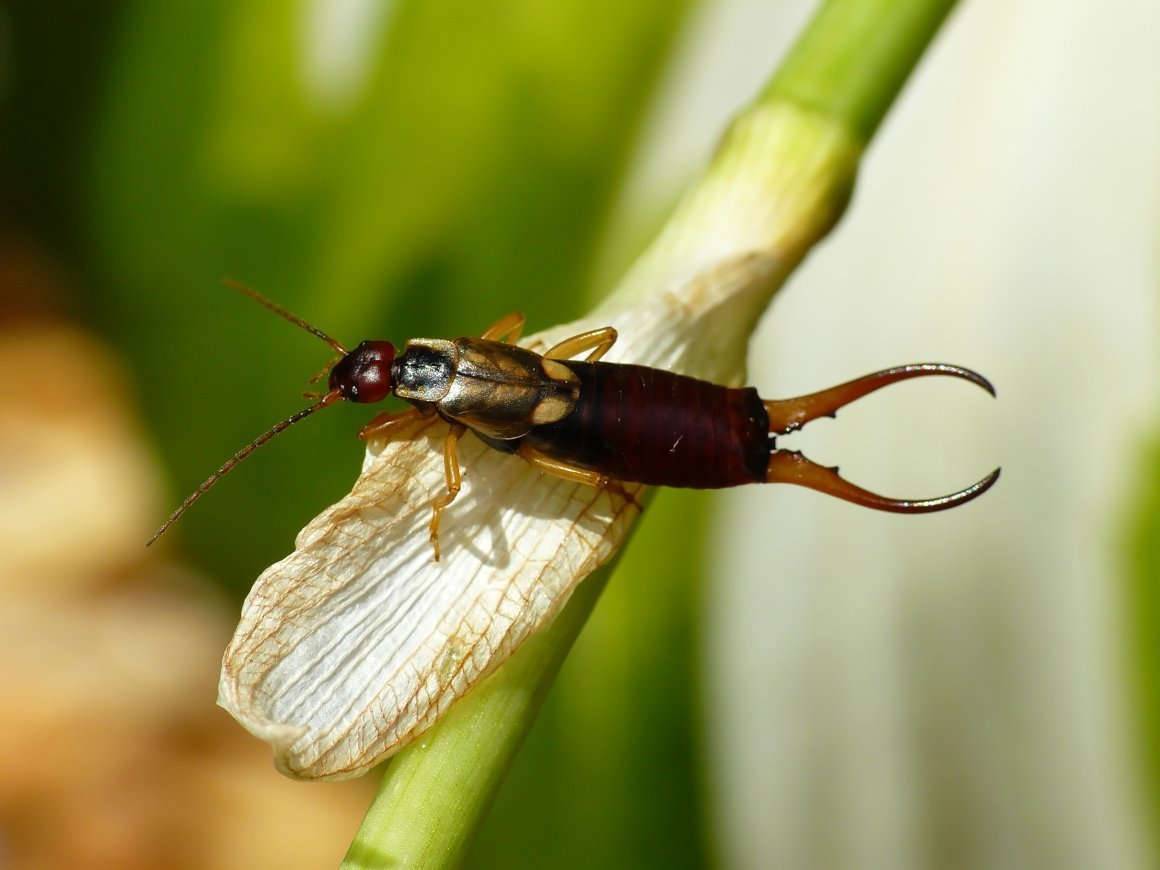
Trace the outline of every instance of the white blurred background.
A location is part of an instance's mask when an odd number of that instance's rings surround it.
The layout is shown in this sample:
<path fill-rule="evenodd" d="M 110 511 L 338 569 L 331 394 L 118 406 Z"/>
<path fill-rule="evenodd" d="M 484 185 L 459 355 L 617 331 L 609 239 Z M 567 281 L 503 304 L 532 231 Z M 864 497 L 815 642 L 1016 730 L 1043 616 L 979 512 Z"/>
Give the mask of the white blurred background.
<path fill-rule="evenodd" d="M 996 383 L 997 402 L 969 386 L 934 380 L 891 388 L 794 437 L 793 445 L 871 489 L 902 497 L 934 496 L 965 486 L 1000 464 L 1004 474 L 993 491 L 966 508 L 919 518 L 872 514 L 803 490 L 750 488 L 722 495 L 712 537 L 707 622 L 710 765 L 718 840 L 729 865 L 741 867 L 1139 867 L 1149 853 L 1129 688 L 1133 666 L 1124 636 L 1126 522 L 1136 504 L 1138 471 L 1157 422 L 1160 201 L 1160 5 L 1140 0 L 1088 4 L 970 0 L 954 13 L 869 150 L 850 212 L 777 297 L 754 341 L 749 380 L 769 397 L 798 395 L 892 364 L 936 360 L 974 367 Z M 647 142 L 635 191 L 656 190 L 665 174 L 702 162 L 722 125 L 764 82 L 768 34 L 793 35 L 815 4 L 735 1 L 707 6 Z"/>

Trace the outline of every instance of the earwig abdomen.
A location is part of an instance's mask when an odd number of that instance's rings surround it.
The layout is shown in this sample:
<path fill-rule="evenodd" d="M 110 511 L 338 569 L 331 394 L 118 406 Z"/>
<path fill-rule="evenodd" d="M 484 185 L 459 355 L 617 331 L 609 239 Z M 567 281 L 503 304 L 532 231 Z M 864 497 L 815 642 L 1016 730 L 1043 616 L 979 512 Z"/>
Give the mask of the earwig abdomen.
<path fill-rule="evenodd" d="M 534 427 L 521 441 L 544 454 L 621 481 L 685 488 L 719 488 L 764 481 L 771 450 L 768 415 L 755 389 L 733 389 L 659 369 L 629 364 L 565 362 L 580 379 L 579 399 L 571 413 L 559 422 Z"/>

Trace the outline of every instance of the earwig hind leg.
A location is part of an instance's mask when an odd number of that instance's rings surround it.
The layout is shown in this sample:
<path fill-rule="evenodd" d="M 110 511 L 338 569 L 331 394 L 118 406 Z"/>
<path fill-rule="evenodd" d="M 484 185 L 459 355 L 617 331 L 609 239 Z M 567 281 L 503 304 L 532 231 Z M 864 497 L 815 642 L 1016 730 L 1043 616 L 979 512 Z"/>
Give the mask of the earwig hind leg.
<path fill-rule="evenodd" d="M 604 475 L 594 471 L 573 466 L 547 456 L 524 443 L 517 449 L 517 455 L 529 464 L 540 471 L 565 480 L 603 489 L 610 485 L 611 479 Z"/>
<path fill-rule="evenodd" d="M 608 490 L 617 493 L 640 509 L 641 505 L 635 494 L 626 489 L 622 483 L 601 473 L 571 465 L 549 457 L 524 443 L 517 451 L 517 455 L 534 468 L 542 472 L 567 481 L 584 484 L 595 488 Z"/>
<path fill-rule="evenodd" d="M 949 376 L 964 379 L 995 395 L 995 389 L 985 377 L 966 368 L 940 363 L 921 363 L 901 366 L 881 371 L 811 394 L 785 400 L 767 400 L 763 402 L 770 419 L 769 432 L 777 434 L 787 434 L 820 417 L 835 415 L 837 410 L 866 395 L 896 382 L 923 376 Z"/>
<path fill-rule="evenodd" d="M 480 336 L 483 340 L 499 341 L 509 344 L 513 344 L 517 342 L 525 324 L 525 316 L 518 312 L 513 312 L 499 319 Z"/>
<path fill-rule="evenodd" d="M 382 440 L 389 440 L 424 416 L 417 408 L 401 412 L 384 412 L 379 414 L 360 430 L 358 434 L 363 441 Z"/>
<path fill-rule="evenodd" d="M 439 561 L 440 555 L 438 535 L 442 511 L 455 500 L 461 489 L 461 473 L 457 453 L 457 443 L 466 431 L 466 427 L 459 424 L 452 424 L 447 434 L 444 445 L 444 461 L 447 492 L 436 498 L 432 505 L 432 516 L 429 526 L 430 538 L 434 551 L 434 561 Z"/>
<path fill-rule="evenodd" d="M 1001 472 L 997 469 L 968 488 L 946 496 L 923 500 L 892 499 L 870 492 L 847 481 L 839 475 L 837 467 L 826 467 L 813 462 L 797 451 L 777 450 L 771 454 L 765 482 L 797 484 L 865 507 L 889 512 L 913 514 L 940 511 L 966 503 L 981 495 L 995 483 Z"/>
<path fill-rule="evenodd" d="M 543 355 L 546 359 L 565 360 L 570 359 L 587 350 L 592 350 L 585 361 L 594 362 L 598 360 L 611 348 L 618 338 L 618 334 L 614 328 L 609 326 L 591 330 L 563 340 L 546 351 Z"/>

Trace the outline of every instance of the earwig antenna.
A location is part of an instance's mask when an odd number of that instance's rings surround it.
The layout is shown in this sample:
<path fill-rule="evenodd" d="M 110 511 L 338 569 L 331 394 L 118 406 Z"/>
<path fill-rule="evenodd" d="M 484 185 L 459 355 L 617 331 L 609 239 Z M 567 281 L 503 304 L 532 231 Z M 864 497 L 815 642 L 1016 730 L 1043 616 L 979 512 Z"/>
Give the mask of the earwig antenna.
<path fill-rule="evenodd" d="M 341 398 L 339 390 L 331 390 L 321 400 L 280 422 L 241 449 L 190 494 L 149 539 L 146 543 L 146 548 L 153 543 L 188 510 L 191 506 L 226 474 L 258 448 L 286 429 Z"/>
<path fill-rule="evenodd" d="M 338 341 L 302 319 L 264 297 L 255 290 L 233 279 L 226 277 L 222 282 L 227 286 L 249 297 L 282 317 L 323 340 L 342 356 L 346 356 L 348 352 Z"/>

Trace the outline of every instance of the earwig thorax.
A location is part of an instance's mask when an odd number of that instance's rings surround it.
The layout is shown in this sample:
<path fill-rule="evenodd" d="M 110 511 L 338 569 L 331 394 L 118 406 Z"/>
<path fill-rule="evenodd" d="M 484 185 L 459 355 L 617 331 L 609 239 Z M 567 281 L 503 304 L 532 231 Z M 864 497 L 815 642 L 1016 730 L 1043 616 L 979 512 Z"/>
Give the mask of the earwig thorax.
<path fill-rule="evenodd" d="M 381 340 L 369 340 L 363 342 L 337 362 L 331 370 L 329 378 L 330 391 L 338 391 L 342 398 L 357 403 L 373 403 L 383 400 L 393 391 L 394 383 L 392 368 L 396 353 L 394 346 L 389 342 Z"/>

